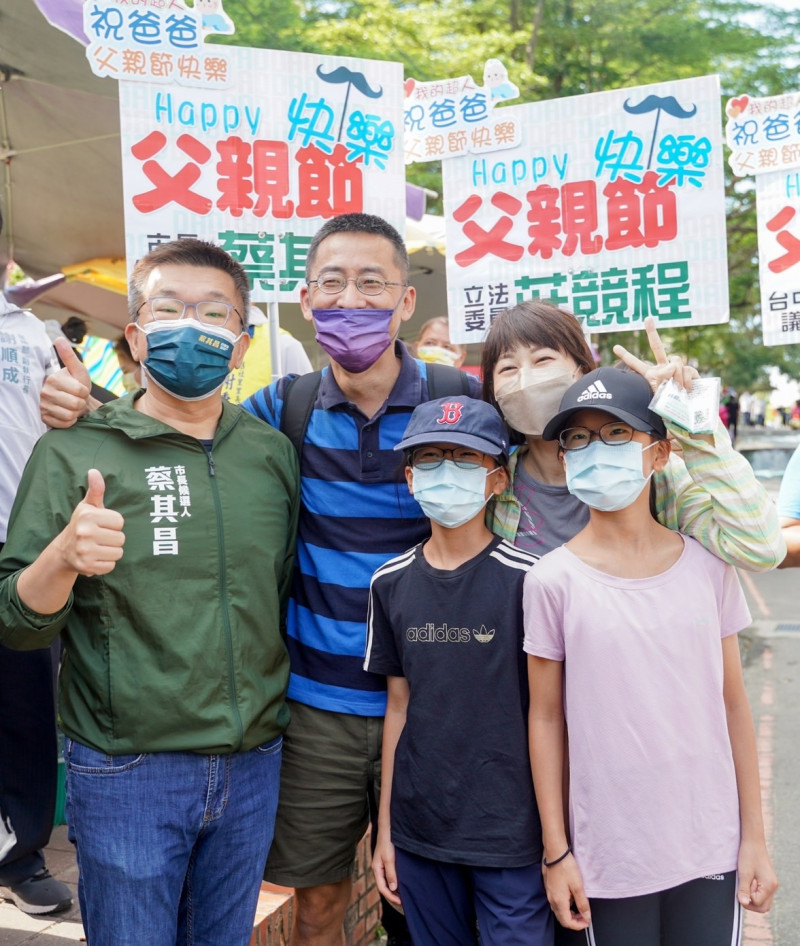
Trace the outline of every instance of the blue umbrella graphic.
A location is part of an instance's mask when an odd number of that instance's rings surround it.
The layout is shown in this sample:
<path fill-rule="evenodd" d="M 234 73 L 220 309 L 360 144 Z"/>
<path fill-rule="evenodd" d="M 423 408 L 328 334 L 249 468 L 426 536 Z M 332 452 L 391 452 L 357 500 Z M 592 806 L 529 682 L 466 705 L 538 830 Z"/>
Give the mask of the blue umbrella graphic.
<path fill-rule="evenodd" d="M 322 66 L 317 66 L 316 75 L 324 82 L 334 84 L 347 84 L 347 88 L 342 116 L 336 141 L 341 141 L 342 132 L 347 110 L 347 106 L 351 87 L 355 86 L 357 90 L 369 98 L 376 99 L 382 96 L 382 86 L 376 90 L 372 89 L 363 73 L 351 70 L 344 66 L 339 66 L 329 73 L 322 72 Z"/>
<path fill-rule="evenodd" d="M 684 109 L 673 96 L 659 96 L 652 93 L 637 105 L 631 105 L 627 99 L 623 106 L 623 110 L 630 114 L 639 115 L 655 111 L 656 117 L 648 159 L 647 167 L 648 171 L 651 166 L 653 152 L 655 145 L 661 111 L 679 119 L 686 119 L 695 115 L 698 107 L 694 104 L 690 110 Z"/>

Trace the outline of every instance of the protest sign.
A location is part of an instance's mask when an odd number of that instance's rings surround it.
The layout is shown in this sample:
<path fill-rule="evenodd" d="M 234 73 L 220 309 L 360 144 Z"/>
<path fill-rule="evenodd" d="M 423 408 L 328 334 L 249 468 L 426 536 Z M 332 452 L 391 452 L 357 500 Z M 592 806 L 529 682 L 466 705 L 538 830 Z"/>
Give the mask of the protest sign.
<path fill-rule="evenodd" d="M 741 176 L 755 175 L 759 258 L 759 276 L 763 342 L 768 346 L 800 342 L 800 218 L 796 215 L 800 193 L 800 124 L 797 120 L 800 92 L 791 92 L 775 96 L 757 98 L 741 94 L 726 104 L 726 139 L 731 152 L 729 162 L 734 174 Z"/>
<path fill-rule="evenodd" d="M 516 147 L 520 140 L 520 129 L 507 110 L 495 110 L 493 105 L 519 97 L 519 90 L 509 79 L 507 70 L 499 59 L 489 59 L 484 66 L 484 86 L 477 85 L 469 75 L 421 83 L 411 77 L 405 80 L 404 144 L 405 162 L 410 163 L 449 159 L 466 153 L 482 153 Z"/>
<path fill-rule="evenodd" d="M 523 139 L 518 147 L 489 156 L 470 155 L 443 162 L 444 194 L 448 252 L 447 273 L 451 336 L 460 343 L 481 341 L 498 311 L 525 299 L 544 297 L 574 312 L 589 333 L 639 329 L 648 314 L 664 327 L 719 323 L 729 320 L 723 167 L 718 77 L 711 76 L 509 107 L 502 112 L 519 123 Z"/>
<path fill-rule="evenodd" d="M 215 21 L 221 30 L 229 20 L 219 6 L 212 21 L 172 0 L 138 12 L 120 0 L 91 0 L 86 9 L 106 9 L 119 33 L 119 49 L 105 36 L 103 20 L 86 15 L 90 62 L 101 43 L 108 61 L 117 63 L 124 78 L 119 82 L 127 261 L 130 267 L 156 244 L 188 235 L 218 243 L 242 264 L 250 277 L 254 301 L 296 301 L 311 238 L 324 220 L 343 213 L 367 211 L 384 217 L 403 233 L 405 217 L 405 188 L 402 143 L 403 93 L 402 66 L 395 63 L 203 43 Z M 157 82 L 151 70 L 163 68 L 166 55 L 175 70 Z M 134 16 L 136 12 L 147 13 L 147 31 Z M 176 37 L 187 47 L 182 51 L 168 49 Z M 161 50 L 162 59 L 152 57 L 153 49 Z"/>
<path fill-rule="evenodd" d="M 763 342 L 768 346 L 800 342 L 800 217 L 797 211 L 800 192 L 800 170 L 776 172 L 756 175 L 756 192 L 759 262 L 759 276 Z"/>

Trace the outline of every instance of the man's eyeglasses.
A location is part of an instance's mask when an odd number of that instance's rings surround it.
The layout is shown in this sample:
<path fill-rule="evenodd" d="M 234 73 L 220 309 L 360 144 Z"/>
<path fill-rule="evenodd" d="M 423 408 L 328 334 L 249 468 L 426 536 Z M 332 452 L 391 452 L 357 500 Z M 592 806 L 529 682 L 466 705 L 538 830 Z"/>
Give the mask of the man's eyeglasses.
<path fill-rule="evenodd" d="M 380 294 L 389 286 L 396 286 L 407 287 L 405 283 L 392 282 L 371 276 L 363 276 L 354 279 L 335 274 L 329 274 L 318 279 L 307 281 L 309 286 L 316 284 L 320 291 L 327 294 L 342 294 L 349 282 L 355 282 L 358 291 L 367 296 L 375 296 Z"/>
<path fill-rule="evenodd" d="M 558 438 L 558 442 L 565 451 L 579 450 L 588 447 L 594 440 L 599 439 L 604 443 L 610 445 L 622 445 L 631 441 L 635 432 L 634 428 L 627 424 L 620 422 L 609 422 L 596 431 L 583 427 L 576 427 L 568 428 L 561 432 Z"/>
<path fill-rule="evenodd" d="M 195 303 L 188 303 L 172 297 L 154 297 L 146 301 L 141 308 L 147 307 L 152 318 L 157 321 L 176 321 L 184 318 L 187 308 L 193 308 L 195 312 L 195 317 L 200 323 L 211 326 L 223 327 L 227 325 L 232 311 L 237 313 L 242 321 L 241 315 L 236 307 L 228 303 L 217 301 L 202 301 Z"/>
<path fill-rule="evenodd" d="M 438 468 L 444 461 L 448 453 L 456 466 L 462 469 L 474 469 L 482 466 L 485 453 L 466 447 L 448 448 L 441 448 L 433 446 L 424 446 L 412 451 L 410 458 L 410 466 L 425 470 L 432 470 Z"/>

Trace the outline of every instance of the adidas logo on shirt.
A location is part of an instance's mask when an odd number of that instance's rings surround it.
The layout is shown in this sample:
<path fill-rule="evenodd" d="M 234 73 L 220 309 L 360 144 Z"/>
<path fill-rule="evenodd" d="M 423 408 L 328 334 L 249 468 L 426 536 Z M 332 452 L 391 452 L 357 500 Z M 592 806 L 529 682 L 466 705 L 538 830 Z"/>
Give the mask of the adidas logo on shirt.
<path fill-rule="evenodd" d="M 609 393 L 601 381 L 598 380 L 588 386 L 577 399 L 577 402 L 600 399 L 612 399 L 612 394 Z"/>

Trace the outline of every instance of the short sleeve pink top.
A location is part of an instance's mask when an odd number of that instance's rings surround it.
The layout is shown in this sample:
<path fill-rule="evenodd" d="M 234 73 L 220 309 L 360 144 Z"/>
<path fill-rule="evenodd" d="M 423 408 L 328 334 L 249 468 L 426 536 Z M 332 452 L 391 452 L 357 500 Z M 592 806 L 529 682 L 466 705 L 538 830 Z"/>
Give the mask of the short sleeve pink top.
<path fill-rule="evenodd" d="M 747 628 L 751 619 L 735 570 L 685 536 L 683 554 L 668 571 L 645 579 L 619 579 L 587 565 L 563 546 L 544 556 L 526 576 L 524 592 L 525 652 L 565 663 L 564 700 L 569 739 L 571 838 L 588 897 L 610 898 L 637 896 L 668 889 L 693 879 L 736 869 L 740 833 L 737 789 L 723 697 L 721 638 Z"/>

